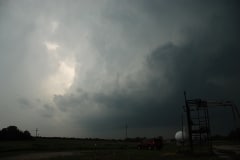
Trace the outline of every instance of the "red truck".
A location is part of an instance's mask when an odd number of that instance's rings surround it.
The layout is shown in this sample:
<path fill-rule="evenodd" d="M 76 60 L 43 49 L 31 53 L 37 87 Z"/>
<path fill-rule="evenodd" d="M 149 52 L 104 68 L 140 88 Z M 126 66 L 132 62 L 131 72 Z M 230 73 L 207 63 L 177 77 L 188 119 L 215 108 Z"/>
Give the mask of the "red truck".
<path fill-rule="evenodd" d="M 163 142 L 163 141 L 162 137 L 158 137 L 160 138 L 145 139 L 143 141 L 138 144 L 138 149 L 146 149 L 153 150 L 158 149 L 158 150 L 162 148 Z"/>

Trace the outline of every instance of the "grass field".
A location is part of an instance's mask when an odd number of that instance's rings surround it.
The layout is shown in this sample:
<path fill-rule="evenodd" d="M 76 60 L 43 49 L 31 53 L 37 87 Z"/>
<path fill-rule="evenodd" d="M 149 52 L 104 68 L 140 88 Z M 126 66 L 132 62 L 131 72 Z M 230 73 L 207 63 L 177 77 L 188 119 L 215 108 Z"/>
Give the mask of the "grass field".
<path fill-rule="evenodd" d="M 114 140 L 97 140 L 77 139 L 51 139 L 39 138 L 35 140 L 25 141 L 0 141 L 0 152 L 19 151 L 52 151 L 81 150 L 105 149 L 121 149 L 132 148 L 136 148 L 137 144 L 138 143 L 134 143 Z"/>
<path fill-rule="evenodd" d="M 88 160 L 93 159 L 106 160 L 110 159 L 115 160 L 125 159 L 128 160 L 140 160 L 173 159 L 193 159 L 198 160 L 205 159 L 209 159 L 213 160 L 218 159 L 216 156 L 204 155 L 194 155 L 178 154 L 177 151 L 178 149 L 175 144 L 165 144 L 161 150 L 137 150 L 137 142 L 132 142 L 104 140 L 89 140 L 67 139 L 49 139 L 40 138 L 30 141 L 4 141 L 0 142 L 0 159 L 5 159 L 9 160 L 14 159 L 35 159 L 58 160 Z"/>

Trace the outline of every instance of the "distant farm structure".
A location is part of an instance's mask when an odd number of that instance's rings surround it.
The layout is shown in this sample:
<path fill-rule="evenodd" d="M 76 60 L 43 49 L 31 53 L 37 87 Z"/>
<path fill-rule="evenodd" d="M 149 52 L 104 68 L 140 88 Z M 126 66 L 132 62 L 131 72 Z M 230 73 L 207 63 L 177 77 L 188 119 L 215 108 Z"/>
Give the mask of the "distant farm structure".
<path fill-rule="evenodd" d="M 211 131 L 209 118 L 209 113 L 208 111 L 210 107 L 215 107 L 216 109 L 219 107 L 227 107 L 232 110 L 232 115 L 235 122 L 234 121 L 236 129 L 237 127 L 237 120 L 240 119 L 240 114 L 237 107 L 233 102 L 229 101 L 204 100 L 202 99 L 188 99 L 186 93 L 187 92 L 184 92 L 185 104 L 185 106 L 183 106 L 184 112 L 186 113 L 187 125 L 187 132 L 182 128 L 182 136 L 185 132 L 188 136 L 183 136 L 181 137 L 187 139 L 190 152 L 193 152 L 201 147 L 204 147 L 206 151 L 212 152 L 212 148 Z M 178 138 L 179 140 L 179 135 Z"/>

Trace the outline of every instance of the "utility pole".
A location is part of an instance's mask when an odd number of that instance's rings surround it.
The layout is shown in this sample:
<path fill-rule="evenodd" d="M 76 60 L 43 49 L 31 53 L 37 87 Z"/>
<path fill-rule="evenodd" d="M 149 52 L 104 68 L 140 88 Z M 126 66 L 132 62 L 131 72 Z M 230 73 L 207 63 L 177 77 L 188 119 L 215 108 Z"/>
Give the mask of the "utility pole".
<path fill-rule="evenodd" d="M 38 131 L 39 131 L 37 127 L 35 131 L 36 133 L 36 137 L 38 137 Z"/>

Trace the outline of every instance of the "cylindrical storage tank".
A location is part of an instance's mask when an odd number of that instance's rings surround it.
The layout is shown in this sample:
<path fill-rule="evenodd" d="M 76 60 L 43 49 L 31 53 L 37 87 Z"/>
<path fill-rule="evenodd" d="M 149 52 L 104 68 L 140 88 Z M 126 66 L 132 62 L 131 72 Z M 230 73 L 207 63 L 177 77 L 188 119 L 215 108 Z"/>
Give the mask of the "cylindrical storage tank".
<path fill-rule="evenodd" d="M 177 131 L 175 135 L 175 139 L 177 142 L 178 143 L 183 143 L 186 139 L 187 137 L 185 132 L 181 131 Z"/>

